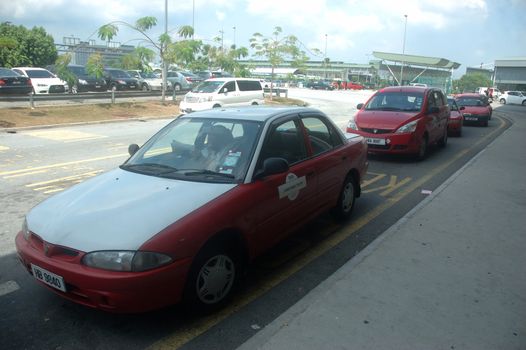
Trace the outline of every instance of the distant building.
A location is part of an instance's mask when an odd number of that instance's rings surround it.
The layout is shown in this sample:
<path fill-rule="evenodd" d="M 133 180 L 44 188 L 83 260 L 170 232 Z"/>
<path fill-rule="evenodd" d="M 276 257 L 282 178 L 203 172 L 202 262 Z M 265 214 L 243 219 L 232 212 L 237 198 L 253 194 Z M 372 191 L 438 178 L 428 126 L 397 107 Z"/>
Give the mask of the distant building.
<path fill-rule="evenodd" d="M 120 59 L 121 57 L 134 51 L 135 47 L 131 45 L 122 45 L 118 42 L 109 42 L 104 45 L 97 45 L 94 40 L 82 41 L 78 38 L 72 37 L 63 37 L 63 44 L 55 44 L 59 55 L 61 54 L 70 53 L 72 57 L 71 64 L 85 65 L 92 54 L 99 53 L 102 55 L 105 66 L 110 66 Z"/>
<path fill-rule="evenodd" d="M 441 88 L 447 92 L 451 91 L 453 70 L 458 69 L 460 64 L 444 58 L 431 57 L 380 52 L 374 51 L 373 56 L 378 59 L 376 66 L 380 85 L 408 85 L 412 83 L 419 83 Z"/>
<path fill-rule="evenodd" d="M 493 82 L 501 91 L 512 90 L 526 91 L 526 57 L 517 57 L 513 58 L 508 58 L 495 60 Z"/>

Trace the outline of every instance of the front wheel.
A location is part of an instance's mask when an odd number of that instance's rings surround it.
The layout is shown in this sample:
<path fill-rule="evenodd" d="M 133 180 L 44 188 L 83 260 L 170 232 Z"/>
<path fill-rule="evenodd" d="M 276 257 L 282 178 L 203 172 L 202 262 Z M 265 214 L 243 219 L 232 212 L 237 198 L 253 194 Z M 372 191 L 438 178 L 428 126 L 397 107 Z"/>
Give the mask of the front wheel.
<path fill-rule="evenodd" d="M 181 89 L 181 85 L 177 83 L 174 85 L 174 90 L 176 91 L 180 91 Z"/>
<path fill-rule="evenodd" d="M 229 298 L 240 275 L 240 263 L 239 254 L 236 254 L 234 250 L 226 244 L 216 242 L 204 247 L 202 251 L 198 254 L 192 266 L 186 283 L 184 299 L 187 307 L 190 306 L 192 309 L 205 312 L 214 310 L 222 306 Z"/>
<path fill-rule="evenodd" d="M 352 213 L 357 195 L 358 189 L 356 181 L 351 175 L 348 175 L 345 180 L 343 184 L 342 189 L 339 196 L 337 204 L 333 209 L 333 214 L 337 220 L 341 220 L 341 221 L 349 219 Z"/>
<path fill-rule="evenodd" d="M 447 129 L 446 127 L 443 137 L 438 141 L 438 145 L 441 149 L 442 148 L 446 147 L 448 139 L 448 134 Z"/>
<path fill-rule="evenodd" d="M 506 100 L 503 98 L 501 99 L 500 100 L 501 105 L 502 104 L 506 104 Z"/>
<path fill-rule="evenodd" d="M 425 135 L 424 135 L 421 141 L 420 148 L 419 146 L 419 151 L 417 154 L 417 160 L 420 161 L 424 160 L 426 158 L 428 149 L 428 137 Z"/>

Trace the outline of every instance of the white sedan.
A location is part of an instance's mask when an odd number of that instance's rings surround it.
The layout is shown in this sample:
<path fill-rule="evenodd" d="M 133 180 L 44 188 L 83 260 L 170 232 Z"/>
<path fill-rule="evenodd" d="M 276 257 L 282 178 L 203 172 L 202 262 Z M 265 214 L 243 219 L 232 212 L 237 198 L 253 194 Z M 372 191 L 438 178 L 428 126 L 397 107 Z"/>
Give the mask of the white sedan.
<path fill-rule="evenodd" d="M 55 75 L 46 69 L 34 67 L 17 67 L 12 69 L 14 71 L 25 77 L 29 77 L 33 86 L 34 93 L 37 94 L 64 93 L 68 91 L 68 86 L 66 82 L 60 79 Z"/>

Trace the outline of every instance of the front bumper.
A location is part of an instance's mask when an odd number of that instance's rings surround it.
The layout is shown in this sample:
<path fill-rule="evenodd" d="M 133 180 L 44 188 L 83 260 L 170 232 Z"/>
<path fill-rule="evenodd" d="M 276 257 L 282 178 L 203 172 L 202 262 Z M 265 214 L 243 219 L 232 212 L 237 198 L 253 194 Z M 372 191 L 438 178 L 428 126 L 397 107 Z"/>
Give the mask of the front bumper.
<path fill-rule="evenodd" d="M 393 134 L 395 133 L 378 134 L 374 134 L 361 131 L 351 130 L 347 131 L 357 133 L 365 138 L 368 145 L 368 153 L 385 154 L 414 154 L 419 152 L 421 139 L 417 133 Z"/>
<path fill-rule="evenodd" d="M 464 114 L 464 124 L 484 124 L 488 122 L 490 118 L 490 116 L 488 115 L 468 114 Z"/>
<path fill-rule="evenodd" d="M 106 311 L 122 313 L 132 313 L 143 312 L 159 308 L 179 302 L 182 297 L 186 277 L 190 264 L 190 259 L 179 260 L 160 268 L 143 272 L 119 272 L 90 268 L 80 263 L 83 253 L 77 255 L 60 253 L 62 248 L 58 247 L 57 253 L 49 256 L 44 253 L 44 243 L 38 236 L 32 235 L 27 241 L 21 232 L 16 235 L 15 243 L 19 259 L 28 272 L 32 274 L 31 263 L 62 277 L 66 285 L 66 293 L 37 281 L 62 297 L 86 306 Z"/>

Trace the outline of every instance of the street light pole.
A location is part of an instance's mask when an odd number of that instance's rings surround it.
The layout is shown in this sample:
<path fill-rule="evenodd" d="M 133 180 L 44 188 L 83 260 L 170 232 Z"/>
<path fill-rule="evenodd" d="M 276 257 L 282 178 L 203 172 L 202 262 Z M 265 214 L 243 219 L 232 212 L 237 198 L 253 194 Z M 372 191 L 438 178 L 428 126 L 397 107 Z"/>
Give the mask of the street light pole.
<path fill-rule="evenodd" d="M 234 35 L 233 44 L 233 48 L 236 49 L 236 28 L 234 25 L 233 30 Z"/>
<path fill-rule="evenodd" d="M 165 43 L 161 42 L 161 49 L 162 71 L 162 102 L 166 101 L 165 100 L 166 93 L 167 87 L 167 63 L 164 56 L 165 56 L 166 52 L 165 53 L 166 49 Z M 165 0 L 165 29 L 164 33 L 166 37 L 167 36 L 168 30 L 168 0 Z"/>
<path fill-rule="evenodd" d="M 327 42 L 328 34 L 325 34 L 325 44 L 324 61 L 324 78 L 327 79 Z"/>
<path fill-rule="evenodd" d="M 404 15 L 405 19 L 404 34 L 403 38 L 403 42 L 402 61 L 401 72 L 400 76 L 400 80 L 399 85 L 401 86 L 403 83 L 403 73 L 405 61 L 404 62 L 405 58 L 404 56 L 405 54 L 405 47 L 406 37 L 407 21 L 408 15 L 406 14 Z"/>

